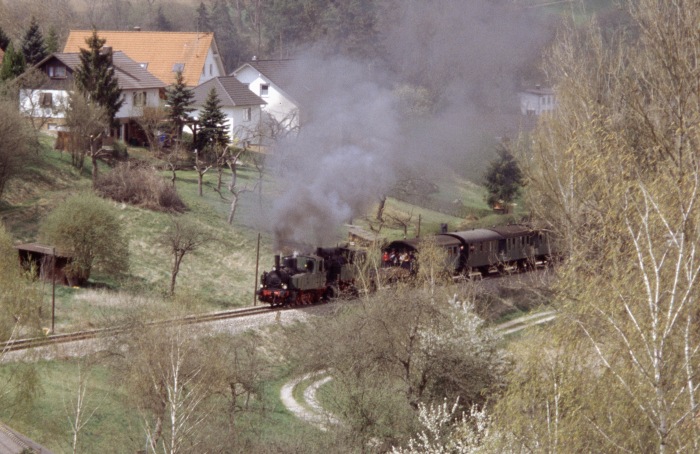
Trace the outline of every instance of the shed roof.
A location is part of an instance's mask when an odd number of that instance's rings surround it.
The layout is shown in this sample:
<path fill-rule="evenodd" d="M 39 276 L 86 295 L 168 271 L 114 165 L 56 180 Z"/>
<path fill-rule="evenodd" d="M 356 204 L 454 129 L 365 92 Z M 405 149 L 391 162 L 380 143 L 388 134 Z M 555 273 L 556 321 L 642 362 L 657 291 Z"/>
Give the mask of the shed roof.
<path fill-rule="evenodd" d="M 15 245 L 14 247 L 19 251 L 24 251 L 36 253 L 46 255 L 53 255 L 53 250 L 54 246 L 38 243 L 24 243 L 26 244 Z M 70 258 L 74 256 L 72 254 L 64 250 L 56 249 L 55 254 L 57 257 Z"/>
<path fill-rule="evenodd" d="M 98 30 L 98 36 L 106 40 L 105 45 L 124 52 L 133 60 L 147 65 L 146 69 L 167 85 L 174 83 L 176 72 L 176 65 L 181 65 L 184 81 L 189 86 L 197 86 L 203 71 L 206 58 L 210 48 L 216 53 L 217 51 L 213 33 L 187 32 L 126 31 L 112 31 Z M 63 51 L 68 53 L 77 52 L 82 48 L 87 48 L 86 39 L 92 36 L 92 30 L 70 30 L 66 43 Z"/>

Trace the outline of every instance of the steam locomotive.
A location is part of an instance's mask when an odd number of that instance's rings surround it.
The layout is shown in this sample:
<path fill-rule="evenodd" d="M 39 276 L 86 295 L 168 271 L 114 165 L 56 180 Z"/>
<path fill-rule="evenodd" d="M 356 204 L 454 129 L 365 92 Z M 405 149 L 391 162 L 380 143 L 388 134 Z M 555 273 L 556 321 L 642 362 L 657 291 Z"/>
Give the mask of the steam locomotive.
<path fill-rule="evenodd" d="M 365 259 L 364 252 L 347 246 L 328 248 L 317 248 L 314 254 L 295 254 L 284 256 L 276 255 L 273 269 L 262 274 L 260 287 L 257 291 L 258 300 L 269 304 L 273 307 L 278 306 L 297 304 L 312 304 L 334 298 L 344 293 L 356 294 L 356 265 Z"/>

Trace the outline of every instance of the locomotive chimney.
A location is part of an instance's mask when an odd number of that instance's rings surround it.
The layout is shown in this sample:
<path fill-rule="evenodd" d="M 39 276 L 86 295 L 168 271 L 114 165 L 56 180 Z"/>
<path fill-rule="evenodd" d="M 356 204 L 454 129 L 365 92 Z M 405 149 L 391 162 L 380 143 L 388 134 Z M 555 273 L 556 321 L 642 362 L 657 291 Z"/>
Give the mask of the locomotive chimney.
<path fill-rule="evenodd" d="M 280 255 L 278 254 L 274 256 L 274 261 L 275 259 L 274 266 L 276 271 L 279 271 L 280 267 Z"/>

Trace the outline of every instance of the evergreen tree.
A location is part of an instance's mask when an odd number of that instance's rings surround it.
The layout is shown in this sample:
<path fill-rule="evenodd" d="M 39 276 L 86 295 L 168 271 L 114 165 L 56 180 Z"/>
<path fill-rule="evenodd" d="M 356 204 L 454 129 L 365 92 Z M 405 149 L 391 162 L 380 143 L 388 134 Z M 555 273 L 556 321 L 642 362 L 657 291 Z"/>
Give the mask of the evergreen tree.
<path fill-rule="evenodd" d="M 162 6 L 158 6 L 155 19 L 154 20 L 154 29 L 158 31 L 173 31 L 173 26 L 169 19 L 165 15 Z"/>
<path fill-rule="evenodd" d="M 78 88 L 91 102 L 95 102 L 106 109 L 110 123 L 114 124 L 115 115 L 122 105 L 121 93 L 112 63 L 112 50 L 104 51 L 103 47 L 106 40 L 98 37 L 97 31 L 93 30 L 92 36 L 85 41 L 89 49 L 80 49 L 80 65 L 75 72 L 75 80 Z"/>
<path fill-rule="evenodd" d="M 484 183 L 488 191 L 487 202 L 492 207 L 502 203 L 506 213 L 508 206 L 517 196 L 523 183 L 523 175 L 515 159 L 506 147 L 502 146 L 497 149 L 498 158 L 491 162 L 489 168 L 486 173 Z"/>
<path fill-rule="evenodd" d="M 210 20 L 209 14 L 206 5 L 202 1 L 196 11 L 197 17 L 196 28 L 198 32 L 206 32 L 211 31 Z"/>
<path fill-rule="evenodd" d="M 47 53 L 50 54 L 58 52 L 59 42 L 58 34 L 52 26 L 49 30 L 47 37 L 45 41 Z"/>
<path fill-rule="evenodd" d="M 176 135 L 177 139 L 181 139 L 183 126 L 192 117 L 188 114 L 196 109 L 191 107 L 194 97 L 194 92 L 185 85 L 182 72 L 178 71 L 176 74 L 175 84 L 166 90 L 166 96 L 168 107 L 168 118 L 172 121 L 175 126 Z"/>
<path fill-rule="evenodd" d="M 44 59 L 48 55 L 43 36 L 39 28 L 39 26 L 34 17 L 32 17 L 29 29 L 26 32 L 22 41 L 22 50 L 26 63 L 30 65 L 34 65 Z"/>
<path fill-rule="evenodd" d="M 228 121 L 226 115 L 223 113 L 221 103 L 215 88 L 212 86 L 204 105 L 199 120 L 200 127 L 197 139 L 196 145 L 199 150 L 209 150 L 217 146 L 225 146 L 230 142 L 227 125 Z"/>
<path fill-rule="evenodd" d="M 23 53 L 15 51 L 12 42 L 10 42 L 6 50 L 0 70 L 0 80 L 8 80 L 17 77 L 25 71 L 26 65 Z"/>
<path fill-rule="evenodd" d="M 10 43 L 10 39 L 0 27 L 0 49 L 4 51 L 5 51 Z"/>

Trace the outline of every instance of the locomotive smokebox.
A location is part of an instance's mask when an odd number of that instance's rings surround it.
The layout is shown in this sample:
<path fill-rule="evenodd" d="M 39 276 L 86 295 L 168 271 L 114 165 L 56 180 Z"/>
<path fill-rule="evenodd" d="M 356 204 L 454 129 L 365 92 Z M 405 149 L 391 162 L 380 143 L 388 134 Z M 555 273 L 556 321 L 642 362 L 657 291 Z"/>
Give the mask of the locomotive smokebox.
<path fill-rule="evenodd" d="M 274 269 L 277 271 L 279 271 L 280 267 L 280 255 L 278 254 L 274 256 Z"/>

